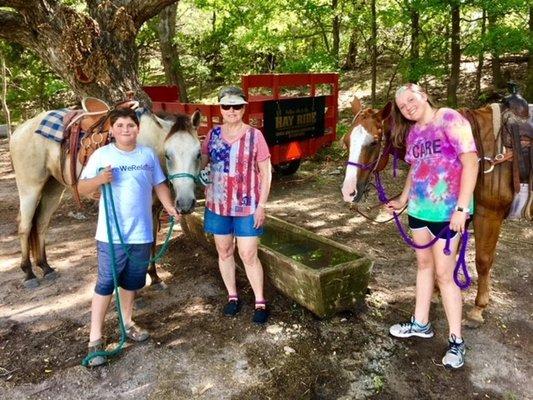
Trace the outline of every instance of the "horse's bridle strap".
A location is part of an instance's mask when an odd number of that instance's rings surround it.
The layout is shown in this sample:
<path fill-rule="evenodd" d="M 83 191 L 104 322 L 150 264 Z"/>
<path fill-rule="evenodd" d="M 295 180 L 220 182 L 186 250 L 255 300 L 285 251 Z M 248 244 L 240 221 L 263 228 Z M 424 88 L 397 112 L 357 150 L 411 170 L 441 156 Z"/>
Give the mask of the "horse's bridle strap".
<path fill-rule="evenodd" d="M 373 162 L 366 164 L 356 163 L 358 162 L 347 161 L 346 165 L 348 166 L 352 166 L 363 169 L 364 170 L 369 170 L 376 164 L 377 160 L 373 161 Z"/>
<path fill-rule="evenodd" d="M 174 179 L 181 178 L 189 178 L 193 180 L 194 182 L 198 182 L 198 177 L 192 174 L 188 173 L 175 173 L 177 174 L 172 174 L 168 176 L 168 180 L 170 181 Z"/>

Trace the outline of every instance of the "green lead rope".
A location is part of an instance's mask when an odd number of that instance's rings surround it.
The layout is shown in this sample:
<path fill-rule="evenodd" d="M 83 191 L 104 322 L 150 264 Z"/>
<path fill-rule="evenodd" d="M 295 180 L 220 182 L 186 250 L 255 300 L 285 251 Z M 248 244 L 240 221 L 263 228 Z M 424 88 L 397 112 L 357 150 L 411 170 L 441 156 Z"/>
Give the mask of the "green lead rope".
<path fill-rule="evenodd" d="M 116 212 L 114 204 L 111 185 L 105 183 L 103 192 L 104 200 L 104 207 L 106 219 L 106 225 L 108 241 L 110 248 L 112 263 L 112 271 L 114 286 L 115 300 L 119 323 L 120 337 L 120 341 L 116 348 L 110 351 L 99 351 L 88 354 L 82 361 L 82 365 L 87 367 L 91 359 L 99 356 L 110 357 L 114 356 L 122 352 L 123 347 L 126 340 L 126 331 L 123 320 L 123 316 L 121 310 L 120 298 L 118 288 L 118 279 L 116 269 L 116 258 L 113 240 L 112 230 L 108 198 L 109 197 L 112 211 L 112 215 L 121 245 L 127 256 L 133 262 L 137 262 L 129 253 L 120 231 Z M 168 248 L 173 227 L 175 220 L 171 217 L 170 222 L 169 231 L 166 237 L 165 241 L 157 255 L 147 261 L 140 261 L 147 264 L 156 261 L 162 257 Z"/>

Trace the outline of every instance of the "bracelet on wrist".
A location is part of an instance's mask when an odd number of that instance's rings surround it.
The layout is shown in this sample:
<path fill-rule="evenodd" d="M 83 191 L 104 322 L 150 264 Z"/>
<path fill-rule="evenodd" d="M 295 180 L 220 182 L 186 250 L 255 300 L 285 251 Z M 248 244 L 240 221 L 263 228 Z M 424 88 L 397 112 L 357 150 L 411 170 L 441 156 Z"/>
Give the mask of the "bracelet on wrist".
<path fill-rule="evenodd" d="M 469 214 L 470 214 L 470 209 L 466 207 L 455 206 L 455 211 L 463 212 Z"/>

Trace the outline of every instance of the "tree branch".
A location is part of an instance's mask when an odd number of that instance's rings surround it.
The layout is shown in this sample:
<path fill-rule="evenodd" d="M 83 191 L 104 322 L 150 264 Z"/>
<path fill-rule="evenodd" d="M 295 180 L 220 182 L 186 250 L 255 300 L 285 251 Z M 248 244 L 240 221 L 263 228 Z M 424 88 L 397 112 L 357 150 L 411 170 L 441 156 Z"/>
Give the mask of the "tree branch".
<path fill-rule="evenodd" d="M 0 10 L 0 38 L 4 39 L 10 42 L 15 42 L 27 47 L 31 47 L 30 45 L 34 39 L 32 35 L 31 30 L 27 25 L 25 19 L 17 12 L 6 10 Z"/>
<path fill-rule="evenodd" d="M 170 5 L 179 1 L 180 0 L 131 0 L 127 6 L 126 6 L 128 14 L 132 17 L 135 26 L 138 30 L 144 22 L 160 13 L 164 8 Z"/>
<path fill-rule="evenodd" d="M 28 8 L 28 6 L 31 6 L 32 1 L 16 0 L 0 0 L 0 7 L 10 7 L 16 9 Z"/>

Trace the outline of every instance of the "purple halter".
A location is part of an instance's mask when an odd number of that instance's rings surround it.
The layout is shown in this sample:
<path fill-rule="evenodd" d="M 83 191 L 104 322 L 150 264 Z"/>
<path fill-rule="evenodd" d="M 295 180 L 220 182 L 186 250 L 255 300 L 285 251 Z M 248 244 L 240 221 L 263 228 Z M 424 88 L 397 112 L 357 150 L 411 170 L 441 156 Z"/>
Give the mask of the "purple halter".
<path fill-rule="evenodd" d="M 381 158 L 387 155 L 392 153 L 393 157 L 393 177 L 397 177 L 398 163 L 399 156 L 396 148 L 391 152 L 390 150 L 391 146 L 390 144 L 385 147 L 383 152 L 377 159 L 369 163 L 365 164 L 349 161 L 345 162 L 347 166 L 353 166 L 359 168 L 363 170 L 370 170 L 374 171 L 374 166 L 376 166 Z"/>
<path fill-rule="evenodd" d="M 363 164 L 355 162 L 347 161 L 346 165 L 353 166 L 357 167 L 364 170 L 370 170 L 377 162 L 377 160 L 367 164 Z"/>

